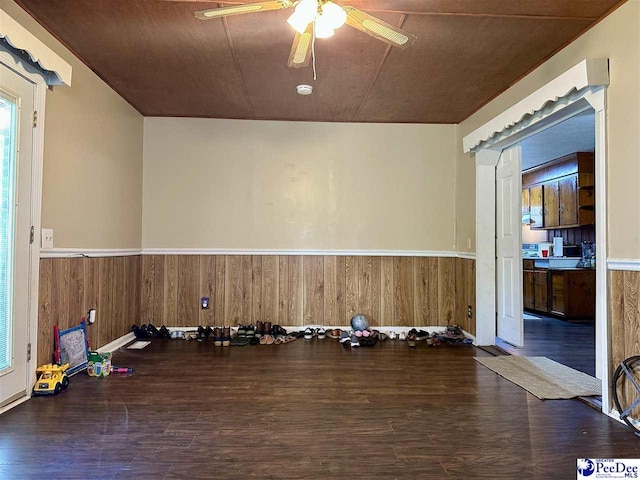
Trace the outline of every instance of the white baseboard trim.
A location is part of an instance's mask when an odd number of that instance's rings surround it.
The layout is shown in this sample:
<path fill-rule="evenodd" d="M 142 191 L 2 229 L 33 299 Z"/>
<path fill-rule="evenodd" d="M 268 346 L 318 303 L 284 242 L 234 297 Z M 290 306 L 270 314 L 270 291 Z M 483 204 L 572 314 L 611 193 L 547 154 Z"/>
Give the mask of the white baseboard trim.
<path fill-rule="evenodd" d="M 0 414 L 2 414 L 7 411 L 18 406 L 19 405 L 25 402 L 31 398 L 29 394 L 25 394 L 25 396 L 21 397 L 10 403 L 0 408 Z"/>
<path fill-rule="evenodd" d="M 620 417 L 620 415 L 618 411 L 614 408 L 609 412 L 607 414 L 608 416 L 618 421 L 624 425 L 628 427 L 628 426 Z M 640 429 L 640 421 L 636 420 L 632 418 L 628 418 L 631 422 L 636 428 Z"/>
<path fill-rule="evenodd" d="M 133 341 L 136 339 L 133 331 L 126 334 L 103 346 L 96 350 L 100 353 L 113 352 Z"/>
<path fill-rule="evenodd" d="M 99 257 L 111 257 L 132 256 L 141 255 L 143 250 L 137 249 L 84 249 L 62 248 L 56 248 L 52 249 L 40 249 L 40 258 L 61 258 L 84 257 L 96 258 Z"/>
<path fill-rule="evenodd" d="M 640 259 L 623 259 L 611 258 L 607 260 L 607 266 L 609 270 L 630 271 L 640 271 Z"/>

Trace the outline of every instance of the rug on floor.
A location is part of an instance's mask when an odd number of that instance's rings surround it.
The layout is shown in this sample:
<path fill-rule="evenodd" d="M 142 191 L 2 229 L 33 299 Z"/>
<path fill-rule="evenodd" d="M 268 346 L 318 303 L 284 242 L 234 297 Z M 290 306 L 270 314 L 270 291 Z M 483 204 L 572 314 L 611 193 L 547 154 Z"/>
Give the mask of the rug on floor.
<path fill-rule="evenodd" d="M 539 320 L 542 319 L 538 316 L 532 314 L 524 313 L 523 314 L 523 319 L 528 320 Z"/>
<path fill-rule="evenodd" d="M 508 380 L 523 388 L 540 399 L 567 399 L 582 396 L 592 396 L 601 395 L 601 384 L 600 380 L 556 362 L 546 357 L 522 357 L 514 355 L 510 356 L 486 357 L 474 357 L 474 359 Z"/>

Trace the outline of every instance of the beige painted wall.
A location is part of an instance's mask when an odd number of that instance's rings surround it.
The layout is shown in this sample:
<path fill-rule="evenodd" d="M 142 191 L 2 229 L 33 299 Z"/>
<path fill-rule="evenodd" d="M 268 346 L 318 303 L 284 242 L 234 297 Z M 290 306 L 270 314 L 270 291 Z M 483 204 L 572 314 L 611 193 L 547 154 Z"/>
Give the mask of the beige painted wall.
<path fill-rule="evenodd" d="M 320 250 L 421 250 L 450 251 L 454 249 L 454 184 L 455 126 L 315 123 L 197 119 L 146 118 L 144 139 L 143 248 L 315 249 Z"/>
<path fill-rule="evenodd" d="M 1 8 L 67 61 L 73 68 L 72 87 L 57 87 L 47 92 L 44 158 L 42 227 L 54 229 L 54 246 L 72 248 L 140 248 L 141 242 L 143 117 L 48 33 L 23 10 L 11 0 L 0 0 Z"/>
<path fill-rule="evenodd" d="M 458 145 L 462 144 L 462 138 L 469 133 L 576 64 L 584 58 L 610 58 L 611 84 L 607 90 L 608 114 L 608 160 L 607 177 L 609 236 L 609 257 L 618 258 L 640 259 L 640 57 L 640 0 L 629 0 L 612 14 L 523 79 L 462 123 L 458 132 Z M 463 242 L 469 236 L 475 236 L 474 223 L 475 196 L 466 194 L 474 168 L 472 155 L 463 155 L 460 148 L 456 164 L 458 181 L 456 195 L 458 222 L 457 237 L 459 245 L 466 246 Z"/>

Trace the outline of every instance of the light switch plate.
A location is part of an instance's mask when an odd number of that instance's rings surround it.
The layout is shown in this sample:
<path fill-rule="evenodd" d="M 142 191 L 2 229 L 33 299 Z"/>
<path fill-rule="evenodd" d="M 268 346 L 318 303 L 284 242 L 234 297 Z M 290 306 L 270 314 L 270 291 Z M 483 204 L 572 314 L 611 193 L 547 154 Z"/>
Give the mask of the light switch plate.
<path fill-rule="evenodd" d="M 53 229 L 42 229 L 41 234 L 41 248 L 44 249 L 52 249 L 54 248 L 53 237 L 54 234 Z"/>

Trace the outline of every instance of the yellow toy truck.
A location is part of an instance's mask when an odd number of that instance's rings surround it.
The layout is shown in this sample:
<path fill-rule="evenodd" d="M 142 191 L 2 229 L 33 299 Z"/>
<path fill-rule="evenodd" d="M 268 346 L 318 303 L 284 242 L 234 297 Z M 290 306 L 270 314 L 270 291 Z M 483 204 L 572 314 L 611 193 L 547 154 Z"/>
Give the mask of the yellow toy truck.
<path fill-rule="evenodd" d="M 39 367 L 37 371 L 40 375 L 33 389 L 34 395 L 54 395 L 59 393 L 63 390 L 67 388 L 69 384 L 69 380 L 66 372 L 69 367 L 69 362 L 62 365 L 52 364 L 47 364 Z"/>

